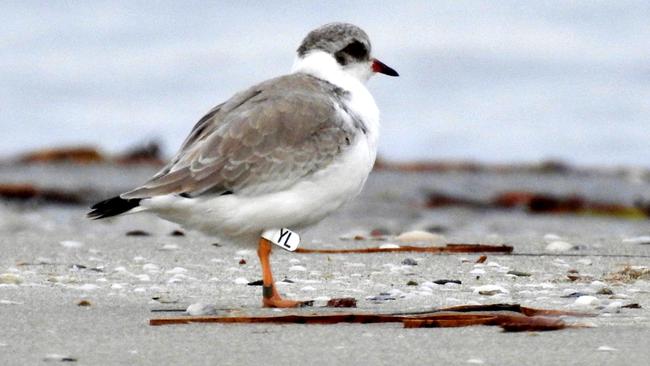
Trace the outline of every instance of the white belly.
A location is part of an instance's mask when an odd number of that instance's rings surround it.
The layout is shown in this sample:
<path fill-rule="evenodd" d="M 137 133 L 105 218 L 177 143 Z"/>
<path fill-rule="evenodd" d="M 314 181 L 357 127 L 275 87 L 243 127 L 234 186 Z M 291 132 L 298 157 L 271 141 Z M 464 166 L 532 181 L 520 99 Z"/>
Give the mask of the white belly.
<path fill-rule="evenodd" d="M 257 236 L 265 229 L 284 227 L 298 229 L 318 222 L 359 194 L 373 166 L 376 154 L 375 144 L 364 135 L 360 135 L 352 146 L 328 167 L 315 173 L 286 190 L 257 196 L 240 196 L 236 194 L 205 198 L 187 199 L 175 196 L 163 196 L 146 203 L 149 208 L 163 218 L 180 224 L 188 228 L 195 229 L 224 240 L 236 241 L 240 238 Z"/>

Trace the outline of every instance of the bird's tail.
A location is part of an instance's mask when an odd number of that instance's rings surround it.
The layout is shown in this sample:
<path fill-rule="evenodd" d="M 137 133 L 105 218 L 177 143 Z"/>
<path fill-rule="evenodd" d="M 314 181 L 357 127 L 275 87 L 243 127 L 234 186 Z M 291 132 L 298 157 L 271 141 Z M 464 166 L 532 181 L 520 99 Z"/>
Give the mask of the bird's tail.
<path fill-rule="evenodd" d="M 130 199 L 124 199 L 118 196 L 111 198 L 97 203 L 91 207 L 91 211 L 86 216 L 93 219 L 99 219 L 119 215 L 139 206 L 141 200 L 140 198 Z"/>

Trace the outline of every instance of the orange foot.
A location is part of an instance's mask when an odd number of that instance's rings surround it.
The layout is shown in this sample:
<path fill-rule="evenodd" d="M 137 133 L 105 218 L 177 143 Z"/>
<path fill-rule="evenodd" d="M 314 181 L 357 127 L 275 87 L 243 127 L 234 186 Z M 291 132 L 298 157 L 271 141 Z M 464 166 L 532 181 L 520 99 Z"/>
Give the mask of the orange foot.
<path fill-rule="evenodd" d="M 283 299 L 275 289 L 274 286 L 264 286 L 263 289 L 264 293 L 263 302 L 263 306 L 269 308 L 295 308 L 309 306 L 313 306 L 313 301 L 300 301 L 285 299 Z"/>

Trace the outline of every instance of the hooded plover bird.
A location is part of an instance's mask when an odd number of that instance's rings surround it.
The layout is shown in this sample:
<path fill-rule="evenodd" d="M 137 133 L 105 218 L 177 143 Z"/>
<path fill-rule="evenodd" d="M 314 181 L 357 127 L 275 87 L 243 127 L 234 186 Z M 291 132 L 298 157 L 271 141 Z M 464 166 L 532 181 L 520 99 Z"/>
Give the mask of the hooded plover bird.
<path fill-rule="evenodd" d="M 209 111 L 194 127 L 171 162 L 140 187 L 93 205 L 88 217 L 97 219 L 135 212 L 151 212 L 162 218 L 216 237 L 221 241 L 249 246 L 257 244 L 263 275 L 263 305 L 267 307 L 298 307 L 302 302 L 283 299 L 275 288 L 270 267 L 271 242 L 259 236 L 267 229 L 290 228 L 294 230 L 316 223 L 360 193 L 375 161 L 379 128 L 379 112 L 374 100 L 364 84 L 375 72 L 398 77 L 397 72 L 371 56 L 371 42 L 363 30 L 351 24 L 330 23 L 313 30 L 306 36 L 297 50 L 297 57 L 290 74 L 265 81 L 236 94 L 228 100 Z"/>

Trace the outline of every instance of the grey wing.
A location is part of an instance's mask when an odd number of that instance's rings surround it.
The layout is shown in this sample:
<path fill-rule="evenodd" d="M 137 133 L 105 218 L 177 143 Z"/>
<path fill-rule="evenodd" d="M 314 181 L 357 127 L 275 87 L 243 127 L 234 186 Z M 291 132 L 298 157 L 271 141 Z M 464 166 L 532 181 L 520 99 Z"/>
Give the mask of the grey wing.
<path fill-rule="evenodd" d="M 228 192 L 246 195 L 255 195 L 287 189 L 302 178 L 328 166 L 353 140 L 354 132 L 327 93 L 317 92 L 319 88 L 305 88 L 290 82 L 284 89 L 276 84 L 274 88 L 265 88 L 264 84 L 239 94 L 209 112 L 194 128 L 173 160 L 143 186 L 122 195 L 123 198 L 144 198 L 168 194 L 182 194 L 194 197 L 203 194 L 221 194 Z"/>

